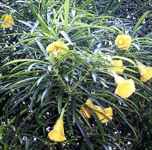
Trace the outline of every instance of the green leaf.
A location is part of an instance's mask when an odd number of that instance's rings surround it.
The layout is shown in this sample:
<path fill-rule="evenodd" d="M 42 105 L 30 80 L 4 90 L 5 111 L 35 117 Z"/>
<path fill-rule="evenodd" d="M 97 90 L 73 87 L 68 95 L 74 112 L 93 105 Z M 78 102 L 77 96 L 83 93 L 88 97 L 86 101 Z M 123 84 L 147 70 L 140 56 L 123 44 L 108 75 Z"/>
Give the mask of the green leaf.
<path fill-rule="evenodd" d="M 68 26 L 69 20 L 69 14 L 70 4 L 70 0 L 65 0 L 64 7 L 64 22 L 65 30 Z"/>
<path fill-rule="evenodd" d="M 150 11 L 146 11 L 139 19 L 137 23 L 135 25 L 133 29 L 134 33 L 135 33 L 140 29 L 141 25 L 144 21 L 147 16 L 152 12 Z"/>
<path fill-rule="evenodd" d="M 10 65 L 11 65 L 24 62 L 29 62 L 27 63 L 32 62 L 30 63 L 34 62 L 46 64 L 50 64 L 44 61 L 33 59 L 17 59 L 12 61 L 11 61 L 7 63 L 2 66 L 3 67 Z"/>
<path fill-rule="evenodd" d="M 44 33 L 49 36 L 52 34 L 48 27 L 48 25 L 47 25 L 42 17 L 42 16 L 39 15 L 41 14 L 37 14 L 37 18 L 41 26 L 41 28 L 43 32 Z"/>

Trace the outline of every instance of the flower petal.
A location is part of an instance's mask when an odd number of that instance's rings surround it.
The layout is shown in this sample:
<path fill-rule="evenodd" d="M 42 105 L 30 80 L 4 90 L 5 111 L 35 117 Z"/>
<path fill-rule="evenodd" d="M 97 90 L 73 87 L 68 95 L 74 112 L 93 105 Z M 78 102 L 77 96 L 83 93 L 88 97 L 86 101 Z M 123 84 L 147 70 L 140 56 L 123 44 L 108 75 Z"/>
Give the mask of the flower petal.
<path fill-rule="evenodd" d="M 122 80 L 120 81 L 122 82 L 117 81 L 117 86 L 115 90 L 115 94 L 123 98 L 127 98 L 131 96 L 135 91 L 136 90 L 134 81 L 131 79 L 124 80 L 126 79 Z"/>
<path fill-rule="evenodd" d="M 112 63 L 112 66 L 111 71 L 116 73 L 121 74 L 123 73 L 125 68 L 123 64 L 123 61 L 121 60 L 112 60 L 111 65 Z"/>
<path fill-rule="evenodd" d="M 48 138 L 53 141 L 58 142 L 62 142 L 66 140 L 64 133 L 64 128 L 63 117 L 60 117 L 56 122 L 53 128 L 53 130 L 51 130 L 48 134 Z"/>
<path fill-rule="evenodd" d="M 112 121 L 113 113 L 113 109 L 111 107 L 103 108 L 99 106 L 95 106 L 94 109 L 96 114 L 98 118 L 102 123 L 106 123 L 110 121 L 111 119 Z"/>
<path fill-rule="evenodd" d="M 117 47 L 121 49 L 128 50 L 131 45 L 132 41 L 132 40 L 131 36 L 124 34 L 120 34 L 122 35 L 118 35 L 116 38 L 115 43 Z"/>
<path fill-rule="evenodd" d="M 137 63 L 140 74 L 141 77 L 140 78 L 141 81 L 146 82 L 152 78 L 152 67 L 143 65 L 143 64 L 139 62 Z"/>

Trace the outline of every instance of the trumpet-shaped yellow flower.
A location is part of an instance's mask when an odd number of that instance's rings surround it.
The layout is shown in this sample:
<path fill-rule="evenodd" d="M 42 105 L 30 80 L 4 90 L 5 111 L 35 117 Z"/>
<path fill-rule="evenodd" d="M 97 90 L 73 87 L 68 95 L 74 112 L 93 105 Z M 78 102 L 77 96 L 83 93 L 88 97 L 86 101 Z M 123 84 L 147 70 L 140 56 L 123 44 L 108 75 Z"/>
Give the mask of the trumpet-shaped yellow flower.
<path fill-rule="evenodd" d="M 1 23 L 2 28 L 11 28 L 14 24 L 14 20 L 12 16 L 10 15 L 6 15 L 2 16 L 2 25 Z"/>
<path fill-rule="evenodd" d="M 80 112 L 83 117 L 84 115 L 84 117 L 89 119 L 89 117 L 90 119 L 93 112 L 92 109 L 94 108 L 94 104 L 93 104 L 92 100 L 88 99 L 82 107 L 81 105 Z"/>
<path fill-rule="evenodd" d="M 53 128 L 53 130 L 51 130 L 48 134 L 48 138 L 53 141 L 58 142 L 62 142 L 66 140 L 64 132 L 64 127 L 63 116 L 59 118 L 56 122 Z"/>
<path fill-rule="evenodd" d="M 115 80 L 117 84 L 117 86 L 115 90 L 115 94 L 123 98 L 127 98 L 131 96 L 135 91 L 136 90 L 134 81 L 131 79 L 125 79 L 117 75 L 116 77 L 115 75 Z"/>
<path fill-rule="evenodd" d="M 107 123 L 108 121 L 112 120 L 113 114 L 113 109 L 111 107 L 103 108 L 99 106 L 96 106 L 95 104 L 94 109 L 94 110 L 99 120 L 103 123 Z"/>
<path fill-rule="evenodd" d="M 142 63 L 138 62 L 137 65 L 138 63 L 138 67 L 140 74 L 141 77 L 140 78 L 141 81 L 146 82 L 152 78 L 152 67 L 143 65 Z"/>
<path fill-rule="evenodd" d="M 116 73 L 121 74 L 123 73 L 125 68 L 123 64 L 123 61 L 121 60 L 112 60 L 111 65 L 112 63 L 112 66 L 111 71 Z"/>
<path fill-rule="evenodd" d="M 59 41 L 56 41 L 48 45 L 46 49 L 47 49 L 48 53 L 51 54 L 56 57 L 61 54 L 63 54 L 69 49 L 67 45 L 62 41 L 58 40 Z"/>
<path fill-rule="evenodd" d="M 128 50 L 131 45 L 132 41 L 132 40 L 131 36 L 124 34 L 120 34 L 122 35 L 118 35 L 115 40 L 115 43 L 116 45 L 119 49 Z"/>
<path fill-rule="evenodd" d="M 88 99 L 82 107 L 81 106 L 80 113 L 86 118 L 91 118 L 91 116 L 93 113 L 94 112 L 97 116 L 99 120 L 103 123 L 107 123 L 108 121 L 112 120 L 113 115 L 113 111 L 111 107 L 105 108 L 103 108 L 99 106 L 93 104 L 92 100 Z"/>

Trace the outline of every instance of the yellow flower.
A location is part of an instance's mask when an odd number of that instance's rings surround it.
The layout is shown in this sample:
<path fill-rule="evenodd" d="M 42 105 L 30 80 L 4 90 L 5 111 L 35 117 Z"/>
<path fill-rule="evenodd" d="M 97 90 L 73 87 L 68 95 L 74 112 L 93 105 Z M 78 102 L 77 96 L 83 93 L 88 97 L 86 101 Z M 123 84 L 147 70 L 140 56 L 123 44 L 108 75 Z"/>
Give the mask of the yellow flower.
<path fill-rule="evenodd" d="M 3 15 L 2 18 L 2 25 L 1 23 L 2 28 L 11 28 L 14 24 L 14 20 L 12 16 L 10 15 Z"/>
<path fill-rule="evenodd" d="M 64 129 L 63 116 L 60 116 L 60 117 L 56 122 L 53 128 L 53 130 L 51 130 L 48 134 L 48 138 L 53 141 L 58 142 L 62 142 L 66 140 L 64 132 Z"/>
<path fill-rule="evenodd" d="M 131 36 L 123 34 L 119 35 L 116 37 L 116 38 L 115 42 L 116 46 L 120 49 L 128 50 L 131 45 L 132 41 L 132 40 Z"/>
<path fill-rule="evenodd" d="M 145 82 L 151 79 L 152 77 L 152 67 L 143 65 L 142 63 L 138 62 L 137 65 L 138 63 L 138 68 L 141 76 L 140 79 L 141 81 Z"/>
<path fill-rule="evenodd" d="M 100 121 L 103 123 L 106 123 L 110 120 L 112 120 L 113 112 L 112 108 L 111 107 L 105 108 L 103 108 L 99 106 L 93 104 L 92 100 L 88 99 L 85 103 L 80 109 L 80 113 L 83 114 L 81 115 L 88 119 L 89 118 L 91 118 L 91 116 L 93 113 L 94 111 Z"/>
<path fill-rule="evenodd" d="M 67 45 L 62 41 L 58 40 L 59 41 L 56 41 L 48 45 L 47 48 L 46 48 L 49 54 L 54 54 L 52 55 L 56 57 L 60 54 L 64 54 L 68 49 Z"/>
<path fill-rule="evenodd" d="M 82 107 L 81 105 L 80 112 L 83 117 L 84 115 L 84 117 L 89 119 L 89 117 L 90 119 L 93 112 L 92 109 L 94 108 L 94 104 L 93 104 L 92 100 L 88 99 Z"/>
<path fill-rule="evenodd" d="M 131 96 L 135 91 L 136 90 L 134 81 L 131 79 L 125 79 L 117 75 L 116 74 L 115 79 L 117 86 L 115 90 L 115 94 L 123 98 L 127 98 Z"/>
<path fill-rule="evenodd" d="M 94 110 L 98 118 L 102 123 L 106 123 L 111 120 L 112 120 L 113 114 L 113 109 L 111 107 L 103 108 L 99 106 L 96 106 L 95 104 Z"/>
<path fill-rule="evenodd" d="M 112 60 L 111 65 L 112 63 L 112 66 L 111 71 L 116 73 L 121 74 L 123 73 L 125 68 L 123 64 L 123 61 L 121 60 Z"/>

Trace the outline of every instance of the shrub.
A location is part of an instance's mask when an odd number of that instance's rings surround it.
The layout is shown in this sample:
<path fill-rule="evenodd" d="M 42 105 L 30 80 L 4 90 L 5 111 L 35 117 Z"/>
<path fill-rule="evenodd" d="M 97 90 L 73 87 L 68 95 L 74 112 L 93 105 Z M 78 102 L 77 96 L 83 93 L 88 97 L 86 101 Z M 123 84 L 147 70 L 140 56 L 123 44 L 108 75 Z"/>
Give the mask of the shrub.
<path fill-rule="evenodd" d="M 151 118 L 151 101 L 152 97 L 151 92 L 151 82 L 152 74 L 151 63 L 152 59 L 150 49 L 152 45 L 151 32 L 143 36 L 139 36 L 139 32 L 145 19 L 151 16 L 151 12 L 147 11 L 141 15 L 136 22 L 128 26 L 124 23 L 127 20 L 115 15 L 116 10 L 122 5 L 116 1 L 104 1 L 103 7 L 96 5 L 101 1 L 71 1 L 67 0 L 63 1 L 45 1 L 23 1 L 11 2 L 9 10 L 4 3 L 4 14 L 11 14 L 15 21 L 14 29 L 1 29 L 2 36 L 1 40 L 0 71 L 0 118 L 1 124 L 0 129 L 1 149 L 29 149 L 33 150 L 40 149 L 63 149 L 67 150 L 76 149 L 119 149 L 123 150 L 140 149 L 151 150 L 150 144 L 152 135 L 151 127 L 152 123 Z M 97 12 L 101 7 L 101 11 Z M 116 8 L 111 7 L 116 5 Z"/>

